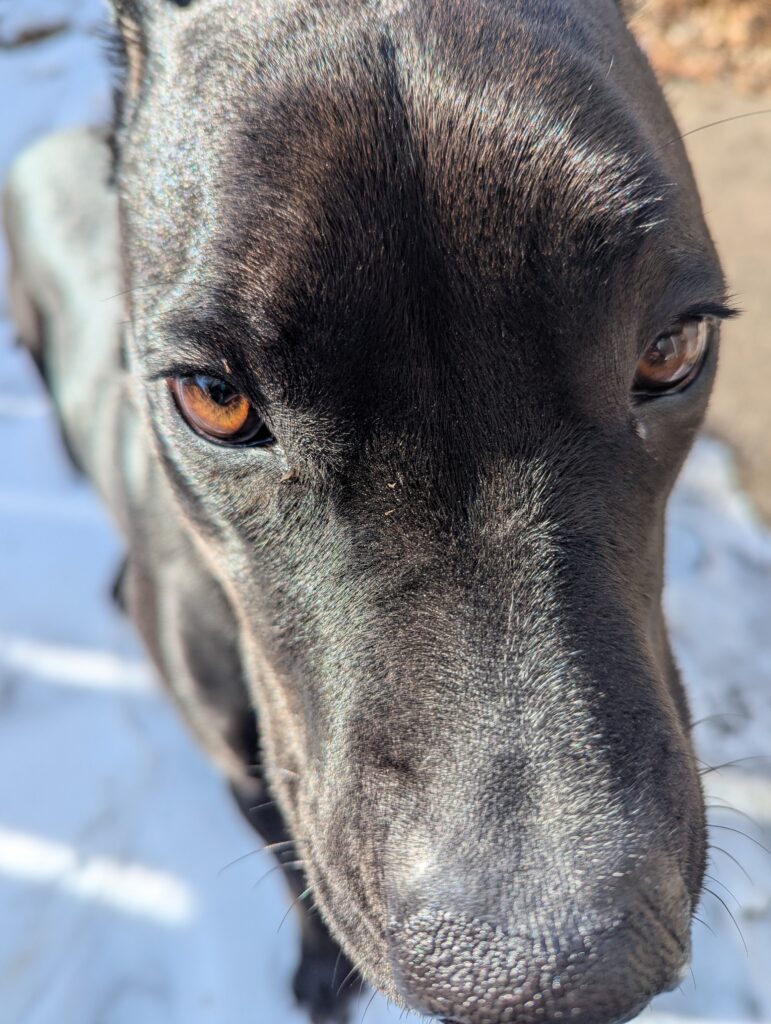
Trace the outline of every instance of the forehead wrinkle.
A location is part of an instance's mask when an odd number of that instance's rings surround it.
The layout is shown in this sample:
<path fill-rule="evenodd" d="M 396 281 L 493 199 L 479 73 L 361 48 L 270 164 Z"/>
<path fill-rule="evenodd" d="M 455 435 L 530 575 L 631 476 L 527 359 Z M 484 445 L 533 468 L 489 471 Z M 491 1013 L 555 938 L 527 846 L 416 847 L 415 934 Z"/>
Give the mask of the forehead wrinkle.
<path fill-rule="evenodd" d="M 534 322 L 547 310 L 552 332 L 573 330 L 573 320 L 560 328 L 559 306 L 574 309 L 584 290 L 596 296 L 601 271 L 632 251 L 654 230 L 667 206 L 666 190 L 655 168 L 641 152 L 640 133 L 621 116 L 611 133 L 599 132 L 594 106 L 578 104 L 552 53 L 549 72 L 520 71 L 513 81 L 483 80 L 458 70 L 433 43 L 367 30 L 331 65 L 324 54 L 283 71 L 268 91 L 259 83 L 260 103 L 235 130 L 223 188 L 228 204 L 216 259 L 242 310 L 259 307 L 284 329 L 282 358 L 292 379 L 302 376 L 315 402 L 363 381 L 375 370 L 394 386 L 415 390 L 416 371 L 436 374 L 436 365 L 415 365 L 427 352 L 411 340 L 436 338 L 447 370 L 464 355 L 475 334 L 496 330 L 499 341 L 480 343 L 511 348 L 518 307 Z M 604 128 L 615 115 L 612 95 L 602 106 Z M 584 82 L 596 86 L 594 71 L 575 60 Z M 504 356 L 487 353 L 487 362 L 499 377 Z M 329 345 L 338 351 L 332 369 L 324 363 Z"/>
<path fill-rule="evenodd" d="M 287 389 L 283 386 L 280 366 L 270 358 L 271 345 L 263 345 L 234 303 L 218 301 L 216 290 L 207 296 L 206 304 L 193 305 L 183 302 L 161 312 L 154 320 L 153 329 L 142 336 L 142 345 L 150 377 L 168 370 L 208 372 L 225 377 L 242 387 L 258 401 L 283 402 L 288 398 Z"/>
<path fill-rule="evenodd" d="M 437 38 L 400 57 L 400 69 L 417 136 L 421 139 L 431 189 L 461 238 L 486 243 L 494 253 L 496 238 L 509 236 L 509 251 L 495 255 L 513 256 L 518 236 L 545 244 L 548 235 L 554 257 L 557 244 L 587 256 L 614 248 L 625 251 L 666 217 L 666 198 L 670 187 L 652 159 L 645 135 L 616 97 L 613 87 L 583 55 L 554 50 L 551 43 L 540 50 L 538 40 L 527 36 L 508 77 L 482 76 L 447 50 L 446 42 Z"/>
<path fill-rule="evenodd" d="M 266 111 L 264 105 L 242 139 L 240 167 L 250 168 L 259 191 L 263 230 L 253 233 L 241 262 L 250 287 L 282 288 L 288 270 L 275 236 L 284 232 L 295 239 L 294 259 L 303 248 L 318 279 L 339 272 L 339 234 L 370 234 L 373 253 L 364 253 L 364 266 L 375 256 L 379 241 L 390 238 L 393 226 L 382 222 L 389 214 L 394 222 L 412 215 L 415 243 L 424 247 L 433 234 L 450 262 L 464 263 L 467 276 L 491 275 L 517 288 L 516 276 L 530 258 L 540 259 L 541 277 L 559 285 L 571 257 L 573 273 L 634 254 L 645 236 L 668 219 L 672 188 L 653 161 L 641 130 L 622 113 L 610 87 L 599 81 L 592 65 L 576 55 L 566 76 L 564 54 L 551 51 L 524 57 L 508 81 L 478 78 L 443 53 L 441 42 L 383 33 L 357 36 L 356 47 L 331 68 L 325 60 L 286 72 Z M 245 192 L 246 182 L 234 188 L 234 199 Z M 276 153 L 276 133 L 281 137 L 281 153 Z"/>

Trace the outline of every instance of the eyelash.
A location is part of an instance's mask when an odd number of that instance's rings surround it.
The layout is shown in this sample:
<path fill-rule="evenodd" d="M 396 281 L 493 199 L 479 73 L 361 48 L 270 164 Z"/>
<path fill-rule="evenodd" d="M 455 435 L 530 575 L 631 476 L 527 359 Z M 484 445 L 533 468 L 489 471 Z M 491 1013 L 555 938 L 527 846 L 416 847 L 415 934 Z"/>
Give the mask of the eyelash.
<path fill-rule="evenodd" d="M 153 383 L 171 378 L 193 377 L 199 375 L 221 379 L 240 391 L 240 384 L 236 381 L 221 368 L 217 369 L 200 364 L 178 362 L 169 365 L 159 370 L 150 372 L 145 379 Z"/>
<path fill-rule="evenodd" d="M 222 366 L 218 367 L 201 363 L 194 364 L 181 361 L 169 364 L 160 370 L 154 370 L 146 376 L 146 380 L 151 383 L 161 383 L 170 378 L 180 378 L 202 376 L 214 378 L 225 382 L 235 391 L 246 396 L 258 411 L 263 415 L 265 402 L 264 397 L 259 394 L 254 395 L 254 390 L 249 381 L 224 370 Z"/>

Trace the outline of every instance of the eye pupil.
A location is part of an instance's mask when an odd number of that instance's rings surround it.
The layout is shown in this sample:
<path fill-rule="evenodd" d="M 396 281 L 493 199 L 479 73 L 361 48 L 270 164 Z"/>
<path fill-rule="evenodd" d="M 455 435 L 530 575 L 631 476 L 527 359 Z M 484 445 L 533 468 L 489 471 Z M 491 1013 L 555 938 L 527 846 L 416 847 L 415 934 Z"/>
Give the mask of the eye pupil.
<path fill-rule="evenodd" d="M 195 384 L 201 391 L 206 393 L 211 400 L 217 405 L 224 407 L 240 400 L 241 396 L 226 382 L 217 378 L 198 374 L 195 378 Z"/>
<path fill-rule="evenodd" d="M 653 364 L 664 364 L 678 356 L 678 346 L 672 334 L 657 339 L 651 351 L 650 362 Z"/>
<path fill-rule="evenodd" d="M 272 435 L 248 398 L 234 389 L 229 383 L 219 378 L 203 374 L 195 374 L 170 378 L 167 382 L 179 412 L 188 425 L 197 433 L 210 441 L 230 446 L 264 445 L 273 441 Z"/>

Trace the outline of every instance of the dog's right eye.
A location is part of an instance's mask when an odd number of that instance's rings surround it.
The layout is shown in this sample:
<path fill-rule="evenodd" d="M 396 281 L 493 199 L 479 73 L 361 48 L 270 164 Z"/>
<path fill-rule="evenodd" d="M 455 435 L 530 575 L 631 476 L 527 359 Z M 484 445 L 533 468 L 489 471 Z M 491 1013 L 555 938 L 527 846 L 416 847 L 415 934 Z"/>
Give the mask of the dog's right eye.
<path fill-rule="evenodd" d="M 642 354 L 637 366 L 634 384 L 634 393 L 642 397 L 650 397 L 684 390 L 697 376 L 719 329 L 718 320 L 712 316 L 693 317 L 680 323 L 676 329 L 658 336 Z"/>
<path fill-rule="evenodd" d="M 202 374 L 168 378 L 167 383 L 181 416 L 194 431 L 209 441 L 222 445 L 233 446 L 253 446 L 270 444 L 274 438 L 248 398 L 222 379 Z"/>

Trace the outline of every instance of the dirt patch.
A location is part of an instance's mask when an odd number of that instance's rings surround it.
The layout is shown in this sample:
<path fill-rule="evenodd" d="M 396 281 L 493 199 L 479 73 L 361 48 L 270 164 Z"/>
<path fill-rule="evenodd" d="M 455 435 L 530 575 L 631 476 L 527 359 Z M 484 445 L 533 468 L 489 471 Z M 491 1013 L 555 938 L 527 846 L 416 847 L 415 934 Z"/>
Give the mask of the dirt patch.
<path fill-rule="evenodd" d="M 677 78 L 706 82 L 720 78 L 730 80 L 743 92 L 771 92 L 771 0 L 627 0 L 626 9 L 630 25 L 660 76 L 665 80 Z"/>

